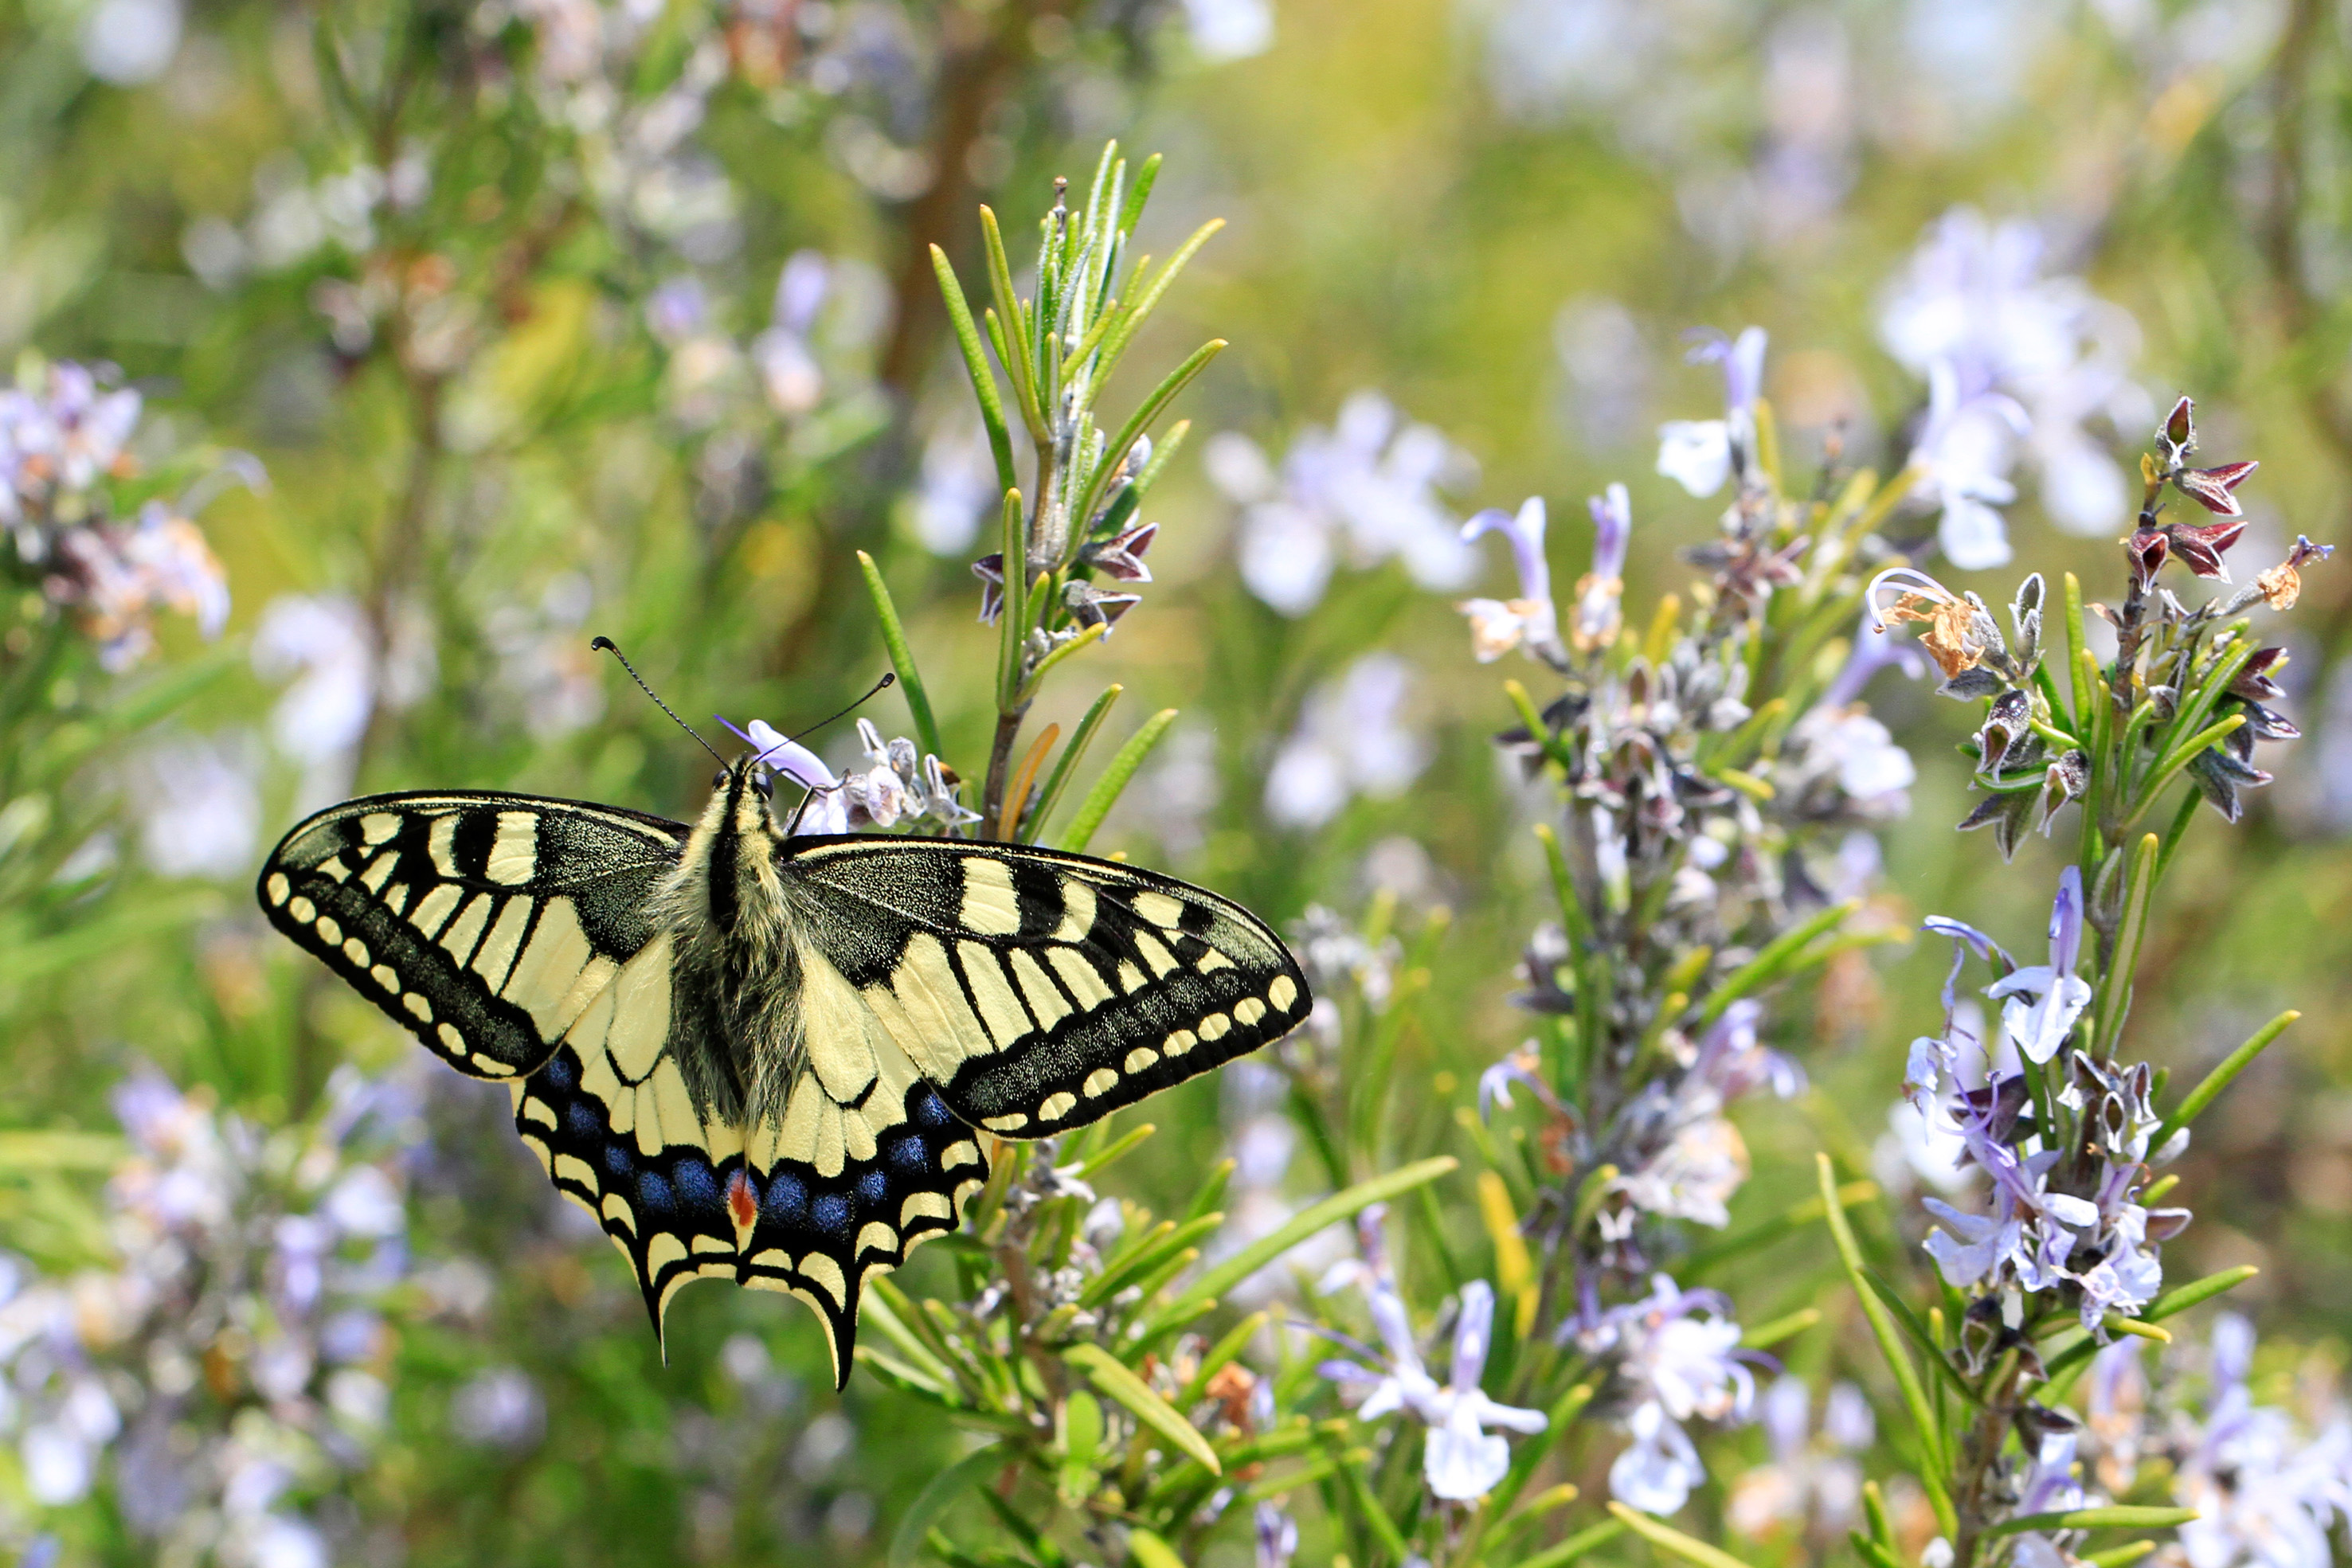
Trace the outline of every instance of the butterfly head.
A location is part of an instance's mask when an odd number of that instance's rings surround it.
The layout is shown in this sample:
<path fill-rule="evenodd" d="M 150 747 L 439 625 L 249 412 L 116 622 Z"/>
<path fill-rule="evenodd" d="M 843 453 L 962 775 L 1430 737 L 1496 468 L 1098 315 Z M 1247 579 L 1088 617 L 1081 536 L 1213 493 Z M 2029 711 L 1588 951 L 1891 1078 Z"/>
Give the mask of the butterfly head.
<path fill-rule="evenodd" d="M 689 890 L 687 902 L 707 916 L 719 936 L 733 934 L 746 916 L 774 906 L 781 894 L 775 880 L 774 858 L 786 838 L 785 828 L 774 814 L 772 778 L 755 754 L 747 752 L 720 769 L 713 779 L 713 792 L 690 841 L 681 866 L 681 886 Z"/>

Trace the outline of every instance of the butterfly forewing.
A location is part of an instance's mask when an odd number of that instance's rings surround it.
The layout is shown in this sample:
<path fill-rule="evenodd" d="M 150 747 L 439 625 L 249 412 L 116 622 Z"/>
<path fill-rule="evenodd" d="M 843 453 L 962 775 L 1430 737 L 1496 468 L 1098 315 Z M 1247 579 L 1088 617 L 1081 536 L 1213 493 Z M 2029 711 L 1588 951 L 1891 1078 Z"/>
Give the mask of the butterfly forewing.
<path fill-rule="evenodd" d="M 1280 1037 L 1304 1019 L 1312 1000 L 1294 959 L 1263 923 L 1232 902 L 1175 880 L 1114 863 L 1025 846 L 854 837 L 797 841 L 784 863 L 786 897 L 804 900 L 814 941 L 961 1119 L 1007 1137 L 1037 1137 L 1073 1128 Z"/>
<path fill-rule="evenodd" d="M 510 1078 L 543 1063 L 556 1040 L 653 934 L 646 908 L 656 885 L 676 866 L 687 829 L 661 819 L 573 803 L 503 795 L 440 794 L 384 795 L 351 801 L 314 815 L 289 832 L 264 863 L 257 892 L 269 919 L 453 1066 L 473 1077 Z"/>

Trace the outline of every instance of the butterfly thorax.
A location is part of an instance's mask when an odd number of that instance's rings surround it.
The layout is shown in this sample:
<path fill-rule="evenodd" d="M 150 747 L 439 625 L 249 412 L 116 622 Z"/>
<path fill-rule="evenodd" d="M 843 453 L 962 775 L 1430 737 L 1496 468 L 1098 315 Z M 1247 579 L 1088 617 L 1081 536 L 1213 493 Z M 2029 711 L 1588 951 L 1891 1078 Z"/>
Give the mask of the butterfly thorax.
<path fill-rule="evenodd" d="M 675 1051 L 698 1113 L 742 1126 L 779 1120 L 804 1053 L 797 1015 L 798 964 L 777 857 L 786 840 L 751 759 L 746 758 L 723 774 L 676 868 L 657 893 L 650 913 L 673 945 L 672 1003 Z"/>

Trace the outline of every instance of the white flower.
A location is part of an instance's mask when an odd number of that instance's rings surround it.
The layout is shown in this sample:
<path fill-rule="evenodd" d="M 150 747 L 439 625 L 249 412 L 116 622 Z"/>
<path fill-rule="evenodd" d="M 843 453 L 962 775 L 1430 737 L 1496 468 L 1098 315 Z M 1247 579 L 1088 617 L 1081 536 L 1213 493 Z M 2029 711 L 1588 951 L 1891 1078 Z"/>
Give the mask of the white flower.
<path fill-rule="evenodd" d="M 1305 702 L 1299 722 L 1268 770 L 1264 800 L 1268 817 L 1280 826 L 1312 830 L 1331 820 L 1355 794 L 1381 800 L 1400 795 L 1426 765 L 1431 751 L 1426 742 L 1400 720 L 1400 712 L 1413 680 L 1409 665 L 1392 654 L 1375 653 L 1360 658 L 1339 681 L 1318 686 Z"/>
<path fill-rule="evenodd" d="M 1680 1422 L 1694 1418 L 1721 1421 L 1744 1418 L 1754 1397 L 1754 1382 L 1739 1346 L 1741 1330 L 1721 1297 L 1711 1291 L 1683 1291 L 1669 1276 L 1654 1275 L 1651 1297 L 1613 1309 L 1581 1336 L 1590 1348 L 1617 1350 L 1620 1375 L 1634 1392 L 1626 1422 L 1634 1442 L 1611 1467 L 1611 1491 L 1618 1500 L 1645 1511 L 1664 1513 L 1678 1510 L 1706 1472 Z"/>
<path fill-rule="evenodd" d="M 1723 363 L 1727 387 L 1726 415 L 1718 420 L 1669 422 L 1661 425 L 1657 473 L 1678 481 L 1693 497 L 1710 497 L 1721 488 L 1755 442 L 1754 404 L 1760 389 L 1767 336 L 1763 329 L 1751 325 L 1731 341 L 1712 337 L 1691 354 L 1692 361 L 1716 360 Z"/>
<path fill-rule="evenodd" d="M 1464 601 L 1457 607 L 1471 622 L 1475 658 L 1487 664 L 1523 643 L 1532 654 L 1547 650 L 1559 653 L 1559 630 L 1545 551 L 1546 511 L 1541 497 L 1528 497 L 1515 516 L 1492 507 L 1475 515 L 1460 530 L 1465 543 L 1491 531 L 1501 533 L 1511 546 L 1521 589 L 1520 597 L 1505 602 L 1483 598 Z"/>
<path fill-rule="evenodd" d="M 1954 567 L 1966 570 L 1985 570 L 2006 564 L 2011 557 L 2004 521 L 1997 507 L 2015 500 L 2016 492 L 2007 476 L 2018 441 L 2030 431 L 2030 422 L 2013 400 L 1991 392 L 1964 397 L 1955 368 L 1939 360 L 1929 365 L 1930 402 L 1927 418 L 1909 462 L 1921 475 L 1912 493 L 1939 507 L 1938 544 Z"/>
<path fill-rule="evenodd" d="M 803 414 L 815 408 L 824 392 L 824 378 L 809 339 L 810 330 L 831 287 L 833 268 L 825 256 L 810 249 L 793 253 L 780 273 L 772 301 L 771 325 L 752 341 L 751 352 L 770 401 L 776 412 L 789 418 Z"/>
<path fill-rule="evenodd" d="M 1377 393 L 1359 392 L 1344 405 L 1331 432 L 1311 427 L 1295 440 L 1278 476 L 1256 444 L 1233 432 L 1213 437 L 1204 457 L 1210 476 L 1242 510 L 1236 525 L 1238 562 L 1245 587 L 1286 615 L 1300 616 L 1319 601 L 1339 560 L 1363 570 L 1394 558 L 1423 587 L 1442 591 L 1460 588 L 1475 573 L 1477 561 L 1437 494 L 1465 480 L 1474 466 L 1466 455 L 1427 424 L 1400 425 L 1394 407 Z"/>
<path fill-rule="evenodd" d="M 1182 6 L 1194 49 L 1204 61 L 1219 63 L 1259 55 L 1271 46 L 1275 34 L 1275 17 L 1269 0 L 1183 0 Z"/>
<path fill-rule="evenodd" d="M 1636 1406 L 1626 1419 L 1633 1441 L 1610 1466 L 1609 1483 L 1612 1496 L 1626 1505 L 1649 1513 L 1664 1515 L 1678 1511 L 1693 1489 L 1706 1479 L 1706 1470 L 1687 1434 L 1654 1400 Z"/>
<path fill-rule="evenodd" d="M 1429 1427 L 1423 1453 L 1424 1477 L 1434 1496 L 1450 1500 L 1472 1500 L 1491 1491 L 1509 1469 L 1508 1440 L 1487 1427 L 1527 1433 L 1541 1432 L 1549 1424 L 1544 1413 L 1501 1405 L 1488 1397 L 1479 1386 L 1491 1341 L 1495 1293 L 1485 1281 L 1473 1281 L 1463 1289 L 1459 1303 L 1449 1384 L 1439 1385 L 1424 1368 L 1402 1303 L 1377 1269 L 1364 1285 L 1368 1305 L 1390 1355 L 1384 1373 L 1347 1362 L 1326 1362 L 1320 1370 L 1332 1380 L 1371 1389 L 1357 1407 L 1358 1418 L 1368 1421 L 1409 1410 Z"/>
<path fill-rule="evenodd" d="M 142 855 L 155 871 L 165 876 L 226 878 L 248 876 L 262 811 L 256 776 L 258 761 L 248 736 L 208 739 L 184 736 L 159 742 L 137 758 L 131 768 L 135 807 L 140 810 Z"/>
<path fill-rule="evenodd" d="M 2036 1063 L 2048 1062 L 2065 1040 L 2092 996 L 2090 984 L 2074 974 L 2083 932 L 2083 893 L 2079 868 L 2069 865 L 2062 873 L 2049 924 L 2049 964 L 2019 967 L 1987 990 L 1988 998 L 2005 1000 L 2001 1026 L 2025 1057 Z"/>
<path fill-rule="evenodd" d="M 1731 475 L 1732 455 L 1728 425 L 1722 420 L 1666 422 L 1659 426 L 1660 444 L 1655 471 L 1675 480 L 1694 497 L 1705 497 L 1719 492 Z"/>
<path fill-rule="evenodd" d="M 2138 329 L 2127 311 L 2094 295 L 2078 277 L 2043 277 L 2043 238 L 2031 222 L 2013 220 L 1993 225 L 1971 208 L 1955 207 L 1932 225 L 1906 268 L 1884 298 L 1880 335 L 1893 357 L 1918 374 L 1941 366 L 1953 377 L 1955 402 L 1965 403 L 1994 392 L 2014 401 L 2014 434 L 2038 467 L 2042 506 L 2062 528 L 2089 536 L 2115 532 L 2128 517 L 2129 490 L 2121 469 L 2083 426 L 2101 416 L 2119 429 L 2139 428 L 2154 417 L 2146 394 L 2126 373 L 2139 346 Z M 1953 528 L 1987 549 L 1986 511 L 1964 507 Z M 1947 540 L 1947 554 L 1964 565 Z"/>
<path fill-rule="evenodd" d="M 940 556 L 961 556 L 971 548 L 986 523 L 993 520 L 1002 500 L 995 466 L 984 430 L 974 421 L 937 429 L 926 443 L 911 508 L 913 529 L 926 549 Z"/>

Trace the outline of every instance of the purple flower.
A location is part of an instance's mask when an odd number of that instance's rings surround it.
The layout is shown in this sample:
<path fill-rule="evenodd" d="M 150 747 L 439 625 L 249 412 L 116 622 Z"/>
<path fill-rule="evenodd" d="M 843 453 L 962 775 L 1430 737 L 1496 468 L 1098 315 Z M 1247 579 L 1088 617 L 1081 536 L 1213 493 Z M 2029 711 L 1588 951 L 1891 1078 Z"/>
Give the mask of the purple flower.
<path fill-rule="evenodd" d="M 804 249 L 789 257 L 780 274 L 773 298 L 771 325 L 751 341 L 751 353 L 772 407 L 789 419 L 814 409 L 824 393 L 824 379 L 810 341 L 810 332 L 832 283 L 832 265 L 824 255 Z"/>
<path fill-rule="evenodd" d="M 2062 873 L 2049 924 L 2049 964 L 2019 967 L 1987 990 L 1988 998 L 2005 1000 L 2002 1027 L 2028 1059 L 2038 1064 L 2048 1062 L 2065 1040 L 2092 996 L 2090 984 L 2074 974 L 2083 935 L 2083 892 L 2079 868 L 2069 865 Z"/>
<path fill-rule="evenodd" d="M 1653 1513 L 1674 1513 L 1705 1476 L 1704 1467 L 1681 1423 L 1695 1418 L 1721 1422 L 1745 1418 L 1755 1396 L 1754 1379 L 1745 1363 L 1754 1354 L 1739 1349 L 1741 1331 L 1723 1296 L 1709 1291 L 1685 1291 L 1664 1273 L 1654 1276 L 1652 1296 L 1612 1310 L 1589 1321 L 1578 1338 L 1588 1353 L 1612 1352 L 1633 1404 L 1624 1419 L 1634 1442 L 1612 1464 L 1611 1494 L 1630 1506 Z"/>
<path fill-rule="evenodd" d="M 1467 543 L 1490 531 L 1502 533 L 1512 548 L 1520 584 L 1520 596 L 1507 602 L 1480 597 L 1461 601 L 1456 607 L 1470 619 L 1475 659 L 1490 664 L 1515 647 L 1524 646 L 1531 655 L 1557 660 L 1560 657 L 1559 627 L 1545 551 L 1546 507 L 1539 496 L 1525 500 L 1516 516 L 1493 507 L 1478 513 L 1461 528 L 1461 538 Z"/>
<path fill-rule="evenodd" d="M 1928 366 L 1930 400 L 1926 421 L 1908 465 L 1920 475 L 1913 493 L 1939 507 L 1938 544 L 1954 567 L 1967 571 L 2005 565 L 2011 554 L 1999 507 L 2015 500 L 2015 488 L 2007 476 L 2017 443 L 2030 432 L 2030 421 L 2014 400 L 1990 392 L 1964 396 L 1956 369 L 1940 360 Z"/>
<path fill-rule="evenodd" d="M 1900 637 L 1866 610 L 1862 618 L 1847 661 L 1821 698 L 1822 706 L 1843 707 L 1860 699 L 1872 678 L 1880 671 L 1890 666 L 1900 668 L 1906 677 L 1916 680 L 1926 674 L 1927 664 L 1915 643 Z"/>
<path fill-rule="evenodd" d="M 1312 830 L 1331 820 L 1355 794 L 1381 800 L 1400 795 L 1426 765 L 1430 753 L 1427 744 L 1401 716 L 1414 677 L 1408 664 L 1391 654 L 1375 653 L 1358 659 L 1339 680 L 1319 686 L 1307 697 L 1298 724 L 1268 768 L 1264 796 L 1265 813 L 1278 826 Z"/>
<path fill-rule="evenodd" d="M 1504 1406 L 1489 1398 L 1479 1386 L 1491 1341 L 1495 1293 L 1487 1282 L 1475 1280 L 1464 1287 L 1459 1300 L 1449 1382 L 1440 1385 L 1424 1367 L 1402 1302 L 1385 1281 L 1375 1277 L 1363 1284 L 1367 1304 L 1388 1354 L 1385 1364 L 1376 1369 L 1339 1359 L 1324 1363 L 1318 1370 L 1331 1381 L 1367 1390 L 1357 1408 L 1358 1418 L 1368 1421 L 1407 1411 L 1429 1427 L 1423 1455 L 1424 1479 L 1434 1495 L 1446 1500 L 1473 1500 L 1491 1491 L 1510 1468 L 1507 1440 L 1488 1427 L 1527 1433 L 1541 1432 L 1549 1422 L 1542 1412 Z"/>
<path fill-rule="evenodd" d="M 1302 615 L 1318 602 L 1341 562 L 1363 569 L 1396 558 L 1421 586 L 1440 591 L 1460 588 L 1475 574 L 1476 560 L 1439 497 L 1475 472 L 1470 457 L 1430 425 L 1400 423 L 1395 406 L 1375 392 L 1351 396 L 1329 431 L 1310 427 L 1297 437 L 1277 473 L 1255 442 L 1230 431 L 1213 438 L 1204 455 L 1210 477 L 1242 510 L 1236 525 L 1236 555 L 1244 584 L 1257 597 L 1288 617 Z"/>
<path fill-rule="evenodd" d="M 1708 497 L 1719 490 L 1737 466 L 1744 469 L 1752 459 L 1755 433 L 1753 406 L 1760 389 L 1768 334 L 1751 325 L 1732 340 L 1713 335 L 1690 352 L 1692 362 L 1717 361 L 1723 363 L 1727 391 L 1725 419 L 1669 422 L 1661 425 L 1657 473 L 1678 481 L 1693 497 Z"/>
<path fill-rule="evenodd" d="M 2284 1411 L 2253 1405 L 2246 1383 L 2253 1345 L 2252 1329 L 2242 1317 L 2225 1312 L 2215 1320 L 2211 1341 L 2211 1393 L 2173 1485 L 2177 1502 L 2197 1510 L 2200 1517 L 2179 1528 L 2179 1541 L 2192 1568 L 2326 1568 L 2333 1562 L 2328 1535 L 2336 1520 L 2352 1518 L 2352 1421 L 2339 1409 L 2316 1437 L 2303 1439 Z"/>

